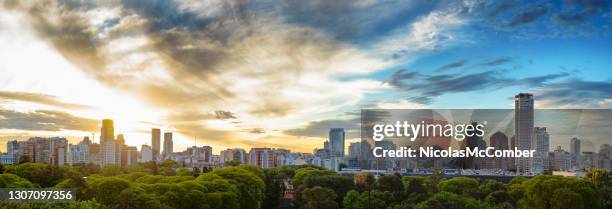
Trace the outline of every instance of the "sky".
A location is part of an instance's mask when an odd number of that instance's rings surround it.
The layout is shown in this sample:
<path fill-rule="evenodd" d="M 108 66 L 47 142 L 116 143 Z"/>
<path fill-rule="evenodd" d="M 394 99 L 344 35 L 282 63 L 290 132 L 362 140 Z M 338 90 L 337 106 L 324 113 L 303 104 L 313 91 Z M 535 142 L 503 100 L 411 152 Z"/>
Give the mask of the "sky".
<path fill-rule="evenodd" d="M 124 134 L 128 145 L 150 144 L 150 128 L 156 128 L 175 133 L 175 151 L 194 145 L 210 145 L 217 151 L 227 148 L 278 147 L 306 153 L 322 146 L 330 127 L 345 127 L 351 141 L 357 138 L 359 110 L 363 108 L 513 108 L 513 95 L 522 92 L 534 93 L 537 108 L 612 108 L 612 42 L 611 36 L 612 2 L 600 0 L 530 1 L 377 1 L 370 0 L 306 1 L 295 0 L 279 1 L 220 0 L 216 1 L 137 0 L 83 1 L 73 0 L 39 1 L 0 0 L 0 150 L 5 149 L 5 141 L 33 136 L 63 136 L 74 142 L 93 134 L 98 141 L 101 119 L 114 119 L 116 132 Z"/>

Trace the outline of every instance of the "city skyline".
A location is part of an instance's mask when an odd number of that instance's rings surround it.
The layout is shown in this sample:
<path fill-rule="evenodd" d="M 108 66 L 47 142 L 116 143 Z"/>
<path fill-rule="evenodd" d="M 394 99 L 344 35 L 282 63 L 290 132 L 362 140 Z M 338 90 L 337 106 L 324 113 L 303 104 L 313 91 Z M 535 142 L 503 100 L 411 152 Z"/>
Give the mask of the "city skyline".
<path fill-rule="evenodd" d="M 330 2 L 273 4 L 266 1 L 200 3 L 190 1 L 112 2 L 81 4 L 51 1 L 29 2 L 7 0 L 0 3 L 0 116 L 0 150 L 5 150 L 5 139 L 25 139 L 35 136 L 63 136 L 74 142 L 99 130 L 99 120 L 111 117 L 129 145 L 136 146 L 150 142 L 149 130 L 154 127 L 173 132 L 174 148 L 182 150 L 195 144 L 212 146 L 217 150 L 236 147 L 280 147 L 307 153 L 326 140 L 329 128 L 344 127 L 347 143 L 358 141 L 358 111 L 363 108 L 472 108 L 511 109 L 513 104 L 511 96 L 519 92 L 532 92 L 537 100 L 535 108 L 612 108 L 612 62 L 607 57 L 611 49 L 609 5 L 578 1 L 558 2 L 452 2 L 440 1 L 382 2 L 362 1 L 335 4 Z M 562 140 L 551 136 L 551 147 Z M 39 13 L 31 12 L 40 7 L 46 7 Z"/>

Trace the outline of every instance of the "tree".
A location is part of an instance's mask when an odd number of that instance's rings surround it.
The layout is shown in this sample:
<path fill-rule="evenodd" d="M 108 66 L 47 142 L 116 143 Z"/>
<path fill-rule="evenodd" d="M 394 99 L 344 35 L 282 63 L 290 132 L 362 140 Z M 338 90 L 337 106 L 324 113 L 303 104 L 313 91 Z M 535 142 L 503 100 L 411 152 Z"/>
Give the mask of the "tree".
<path fill-rule="evenodd" d="M 159 169 L 160 174 L 168 176 L 171 176 L 176 175 L 177 171 L 178 167 L 179 169 L 179 164 L 175 161 L 171 160 L 167 159 L 169 160 L 165 160 L 160 164 Z"/>
<path fill-rule="evenodd" d="M 587 179 L 578 179 L 559 176 L 539 175 L 529 180 L 524 182 L 519 186 L 524 187 L 524 193 L 518 203 L 525 208 L 536 208 L 547 209 L 556 208 L 561 206 L 552 202 L 561 201 L 559 195 L 579 205 L 571 205 L 577 208 L 583 208 L 596 209 L 601 208 L 602 199 L 600 194 L 592 183 Z M 514 190 L 520 190 L 512 187 L 519 187 L 512 185 L 511 188 L 511 195 Z M 579 199 L 575 194 L 578 194 Z"/>
<path fill-rule="evenodd" d="M 198 167 L 194 167 L 193 166 L 192 171 L 194 177 L 198 177 L 199 176 L 201 172 L 199 168 Z"/>
<path fill-rule="evenodd" d="M 32 160 L 28 157 L 30 156 L 25 155 L 21 155 L 19 159 L 18 165 L 19 164 L 30 163 L 31 161 Z"/>
<path fill-rule="evenodd" d="M 338 204 L 334 200 L 337 196 L 335 192 L 330 189 L 317 186 L 312 188 L 305 189 L 302 194 L 304 199 L 307 203 L 305 209 L 338 209 Z"/>
<path fill-rule="evenodd" d="M 33 188 L 36 186 L 30 182 L 26 179 L 25 179 L 13 174 L 0 174 L 0 188 Z"/>
<path fill-rule="evenodd" d="M 552 195 L 550 203 L 551 209 L 581 209 L 585 208 L 584 205 L 582 198 L 579 194 L 569 189 L 565 188 L 555 189 Z"/>
<path fill-rule="evenodd" d="M 103 177 L 92 183 L 91 195 L 99 202 L 105 205 L 110 206 L 116 206 L 120 198 L 122 191 L 130 187 L 130 183 L 128 181 L 115 177 Z"/>
<path fill-rule="evenodd" d="M 421 179 L 417 178 L 408 178 L 404 177 L 405 180 L 408 180 L 408 182 L 406 186 L 406 191 L 408 195 L 413 194 L 427 194 L 427 189 L 424 185 L 424 181 L 421 177 Z"/>
<path fill-rule="evenodd" d="M 439 169 L 435 169 L 432 173 L 428 178 L 428 186 L 431 191 L 431 193 L 434 193 L 438 192 L 438 185 L 441 180 L 443 177 L 443 172 Z"/>
<path fill-rule="evenodd" d="M 150 173 L 154 175 L 158 175 L 159 173 L 159 168 L 156 162 L 154 161 L 150 161 L 146 162 L 144 166 Z"/>
<path fill-rule="evenodd" d="M 301 168 L 296 170 L 292 180 L 294 187 L 299 187 L 302 183 L 305 178 L 311 176 L 320 176 L 333 175 L 337 175 L 336 172 L 329 170 L 320 169 L 311 167 L 304 167 L 306 168 Z"/>
<path fill-rule="evenodd" d="M 450 179 L 443 181 L 439 183 L 439 187 L 440 191 L 443 191 L 452 193 L 469 197 L 475 198 L 477 199 L 482 197 L 482 194 L 479 189 L 479 184 L 478 180 L 472 178 L 466 177 L 455 177 Z"/>
<path fill-rule="evenodd" d="M 260 208 L 262 202 L 264 197 L 264 193 L 265 187 L 263 180 L 258 177 L 251 172 L 237 167 L 225 167 L 227 168 L 216 169 L 211 173 L 219 176 L 230 181 L 230 182 L 235 184 L 238 189 L 238 199 L 240 204 L 240 208 L 245 209 L 256 209 Z"/>
<path fill-rule="evenodd" d="M 403 184 L 401 178 L 395 175 L 386 175 L 378 178 L 376 186 L 376 189 L 381 191 L 385 191 L 394 192 L 398 193 L 403 191 Z"/>
<path fill-rule="evenodd" d="M 612 173 L 608 172 L 608 170 L 602 169 L 595 169 L 586 174 L 586 176 L 595 186 L 600 192 L 602 196 L 603 202 L 603 207 L 606 208 L 612 208 Z"/>
<path fill-rule="evenodd" d="M 278 208 L 280 205 L 281 199 L 283 195 L 285 188 L 283 182 L 286 178 L 280 174 L 277 169 L 264 169 L 265 177 L 264 181 L 265 183 L 265 190 L 266 194 L 263 203 L 263 208 Z"/>
<path fill-rule="evenodd" d="M 89 186 L 87 182 L 80 173 L 79 173 L 75 171 L 70 171 L 65 174 L 65 179 L 57 184 L 57 185 L 54 186 L 57 188 L 75 188 L 76 190 L 76 197 L 78 200 L 82 200 L 89 199 L 88 195 L 89 193 Z"/>
<path fill-rule="evenodd" d="M 505 204 L 509 204 L 512 205 L 512 198 L 508 192 L 499 190 L 501 191 L 496 191 L 489 194 L 487 196 L 485 199 L 485 202 L 490 205 L 493 206 L 500 206 Z"/>
<path fill-rule="evenodd" d="M 65 167 L 61 167 L 57 166 L 38 163 L 26 163 L 18 165 L 7 166 L 6 173 L 11 173 L 21 177 L 27 179 L 31 182 L 39 185 L 42 187 L 53 187 L 62 180 L 64 175 Z"/>
<path fill-rule="evenodd" d="M 479 209 L 486 208 L 485 204 L 474 199 L 447 192 L 442 191 L 435 194 L 427 200 L 418 204 L 413 208 L 417 209 Z"/>
<path fill-rule="evenodd" d="M 376 180 L 372 173 L 361 173 L 357 175 L 356 174 L 355 179 L 356 185 L 364 190 L 368 191 L 368 209 L 372 208 L 371 207 L 371 194 L 372 188 Z"/>
<path fill-rule="evenodd" d="M 344 197 L 348 191 L 356 189 L 356 187 L 352 178 L 347 176 L 339 176 L 335 175 L 331 176 L 327 175 L 325 176 L 309 176 L 304 179 L 303 183 L 298 190 L 302 190 L 306 188 L 310 188 L 318 186 L 332 189 L 336 192 L 337 196 L 336 201 L 342 207 L 342 202 Z"/>
<path fill-rule="evenodd" d="M 226 161 L 224 162 L 226 166 L 237 166 L 241 164 L 239 161 L 235 161 L 231 160 L 233 161 Z"/>

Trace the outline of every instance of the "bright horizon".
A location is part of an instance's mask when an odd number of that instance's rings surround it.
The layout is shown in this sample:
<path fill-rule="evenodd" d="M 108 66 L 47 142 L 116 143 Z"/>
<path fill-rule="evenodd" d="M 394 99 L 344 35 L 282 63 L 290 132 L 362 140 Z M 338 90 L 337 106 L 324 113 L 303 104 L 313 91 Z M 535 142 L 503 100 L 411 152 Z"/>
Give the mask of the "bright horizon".
<path fill-rule="evenodd" d="M 227 148 L 273 147 L 309 153 L 326 140 L 329 127 L 346 128 L 347 144 L 358 139 L 358 112 L 363 108 L 513 108 L 512 96 L 520 92 L 534 92 L 538 108 L 612 108 L 612 69 L 610 27 L 612 16 L 606 6 L 584 3 L 541 3 L 433 2 L 385 2 L 359 1 L 345 4 L 288 2 L 284 4 L 275 4 L 267 1 L 240 3 L 221 1 L 201 2 L 195 1 L 111 2 L 82 4 L 65 4 L 57 2 L 24 2 L 6 0 L 0 4 L 0 150 L 6 150 L 6 141 L 33 136 L 63 136 L 73 143 L 94 132 L 98 142 L 100 121 L 105 118 L 114 119 L 116 134 L 124 133 L 128 146 L 150 145 L 150 129 L 157 128 L 174 133 L 174 150 L 182 150 L 195 144 L 212 146 L 215 153 Z"/>

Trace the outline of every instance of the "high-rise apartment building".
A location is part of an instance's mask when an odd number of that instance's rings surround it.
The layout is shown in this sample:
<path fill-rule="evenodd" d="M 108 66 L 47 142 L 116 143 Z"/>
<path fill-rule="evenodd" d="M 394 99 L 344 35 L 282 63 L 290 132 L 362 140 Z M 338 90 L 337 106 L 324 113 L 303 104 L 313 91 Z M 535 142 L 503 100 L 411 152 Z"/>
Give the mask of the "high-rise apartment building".
<path fill-rule="evenodd" d="M 82 141 L 75 145 L 70 144 L 68 149 L 67 160 L 70 165 L 79 164 L 83 164 L 90 163 L 90 148 L 91 142 L 88 137 L 84 137 Z"/>
<path fill-rule="evenodd" d="M 517 149 L 522 150 L 532 150 L 532 139 L 534 127 L 534 99 L 532 94 L 526 93 L 521 93 L 515 96 L 515 129 L 516 145 Z M 516 166 L 516 172 L 522 174 L 527 174 L 532 172 L 532 158 L 523 157 L 521 158 L 516 158 L 515 162 Z"/>
<path fill-rule="evenodd" d="M 275 163 L 276 161 L 273 150 L 270 148 L 252 148 L 249 153 L 249 160 L 250 160 L 249 164 L 255 165 L 261 168 L 271 168 L 276 167 Z"/>
<path fill-rule="evenodd" d="M 100 139 L 100 165 L 116 164 L 118 163 L 117 158 L 118 158 L 117 145 L 114 134 L 114 122 L 110 119 L 104 119 L 102 122 L 102 126 L 100 132 L 101 132 Z M 120 156 L 120 151 L 119 154 Z"/>

